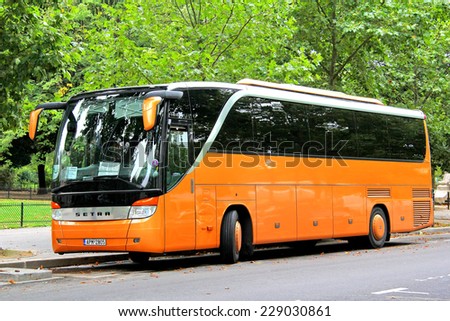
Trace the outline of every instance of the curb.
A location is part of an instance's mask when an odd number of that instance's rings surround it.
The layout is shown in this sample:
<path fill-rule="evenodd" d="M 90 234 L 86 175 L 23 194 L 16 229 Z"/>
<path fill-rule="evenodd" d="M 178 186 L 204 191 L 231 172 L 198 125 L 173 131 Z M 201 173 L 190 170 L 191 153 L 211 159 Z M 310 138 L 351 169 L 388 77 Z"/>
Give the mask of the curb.
<path fill-rule="evenodd" d="M 40 270 L 30 269 L 18 269 L 7 267 L 9 268 L 4 268 L 0 269 L 0 281 L 12 283 L 37 280 L 46 279 L 50 279 L 52 276 L 52 271 L 44 269 Z"/>
<path fill-rule="evenodd" d="M 446 227 L 431 227 L 424 229 L 419 230 L 405 233 L 392 233 L 391 236 L 391 240 L 394 238 L 401 238 L 410 236 L 423 235 L 427 235 L 446 234 L 450 234 L 450 226 Z"/>
<path fill-rule="evenodd" d="M 39 259 L 39 258 L 23 261 L 11 262 L 0 262 L 0 287 L 2 281 L 6 284 L 13 284 L 19 282 L 35 281 L 52 278 L 52 272 L 50 268 L 70 266 L 93 264 L 115 261 L 127 260 L 129 259 L 128 254 L 103 254 L 99 255 L 58 258 Z"/>
<path fill-rule="evenodd" d="M 448 227 L 432 227 L 424 229 L 411 232 L 407 233 L 397 233 L 394 235 L 398 236 L 417 235 L 427 235 L 445 233 L 450 233 L 450 226 Z"/>
<path fill-rule="evenodd" d="M 0 268 L 6 268 L 29 269 L 45 269 L 57 267 L 61 267 L 75 265 L 80 265 L 101 263 L 113 261 L 128 260 L 129 258 L 128 254 L 109 254 L 105 255 L 84 256 L 72 257 L 63 258 L 65 257 L 57 258 L 39 259 L 39 258 L 22 261 L 0 262 Z"/>

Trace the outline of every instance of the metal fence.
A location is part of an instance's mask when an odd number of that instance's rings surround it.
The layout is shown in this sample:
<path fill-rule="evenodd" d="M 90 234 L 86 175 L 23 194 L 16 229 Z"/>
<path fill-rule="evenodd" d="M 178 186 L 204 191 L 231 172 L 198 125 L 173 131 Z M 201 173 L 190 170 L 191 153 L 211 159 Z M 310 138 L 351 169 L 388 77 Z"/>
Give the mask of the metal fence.
<path fill-rule="evenodd" d="M 42 194 L 38 194 L 38 189 L 36 188 L 32 188 L 28 189 L 22 189 L 18 190 L 8 189 L 0 189 L 0 199 L 10 199 L 31 200 L 50 200 L 51 198 L 51 194 L 49 190 L 48 189 L 47 193 Z"/>
<path fill-rule="evenodd" d="M 38 203 L 26 202 L 18 202 L 9 203 L 3 202 L 0 203 L 0 229 L 24 227 L 28 227 L 49 226 L 51 222 L 51 213 L 50 202 L 42 202 Z"/>

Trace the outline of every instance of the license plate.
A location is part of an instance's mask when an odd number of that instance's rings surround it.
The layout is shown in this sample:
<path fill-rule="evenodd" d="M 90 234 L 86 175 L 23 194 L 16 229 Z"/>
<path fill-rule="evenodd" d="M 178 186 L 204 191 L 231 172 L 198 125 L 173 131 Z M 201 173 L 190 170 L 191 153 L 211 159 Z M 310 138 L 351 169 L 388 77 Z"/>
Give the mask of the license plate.
<path fill-rule="evenodd" d="M 106 239 L 84 239 L 84 245 L 87 246 L 106 246 Z"/>

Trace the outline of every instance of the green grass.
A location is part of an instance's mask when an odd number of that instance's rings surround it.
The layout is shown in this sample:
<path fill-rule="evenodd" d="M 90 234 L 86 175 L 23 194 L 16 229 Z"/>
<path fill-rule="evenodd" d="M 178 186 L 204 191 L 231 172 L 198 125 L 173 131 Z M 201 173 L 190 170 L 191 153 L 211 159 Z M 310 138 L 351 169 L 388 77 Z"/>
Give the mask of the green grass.
<path fill-rule="evenodd" d="M 51 222 L 51 214 L 50 201 L 30 200 L 22 200 L 0 199 L 0 229 L 24 227 L 31 227 L 50 226 Z M 21 205 L 23 202 L 23 221 L 21 227 Z"/>

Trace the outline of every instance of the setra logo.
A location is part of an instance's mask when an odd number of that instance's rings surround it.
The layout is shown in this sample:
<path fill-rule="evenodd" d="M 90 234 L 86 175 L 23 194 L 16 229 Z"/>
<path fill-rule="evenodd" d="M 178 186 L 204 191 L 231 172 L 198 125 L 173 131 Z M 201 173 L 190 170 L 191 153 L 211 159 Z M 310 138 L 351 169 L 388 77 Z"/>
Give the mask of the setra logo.
<path fill-rule="evenodd" d="M 106 217 L 111 215 L 112 214 L 108 211 L 103 211 L 105 212 L 99 211 L 86 211 L 84 212 L 76 212 L 75 215 L 77 217 L 101 217 L 105 216 Z"/>

